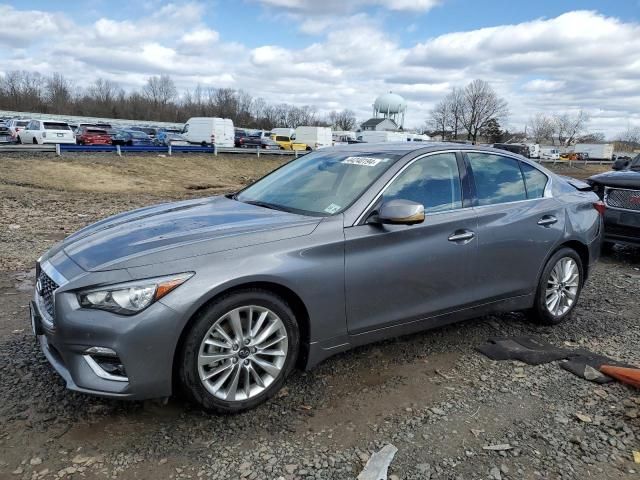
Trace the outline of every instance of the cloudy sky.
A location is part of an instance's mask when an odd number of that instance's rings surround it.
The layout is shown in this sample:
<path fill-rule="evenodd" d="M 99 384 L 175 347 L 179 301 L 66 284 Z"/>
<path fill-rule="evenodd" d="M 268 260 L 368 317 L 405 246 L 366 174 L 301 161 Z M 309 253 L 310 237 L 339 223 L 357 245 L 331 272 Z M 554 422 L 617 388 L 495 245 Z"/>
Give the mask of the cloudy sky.
<path fill-rule="evenodd" d="M 589 129 L 612 136 L 630 126 L 640 126 L 640 0 L 285 0 L 147 1 L 94 0 L 90 2 L 0 1 L 0 73 L 21 68 L 46 74 L 58 71 L 84 87 L 100 76 L 116 81 L 126 88 L 139 88 L 149 75 L 170 74 L 180 89 L 192 88 L 196 85 L 239 88 L 272 102 L 316 105 L 320 112 L 351 107 L 363 121 L 369 116 L 375 96 L 390 90 L 408 99 L 407 126 L 421 126 L 433 105 L 454 86 L 463 86 L 474 78 L 486 79 L 509 103 L 511 113 L 506 125 L 520 129 L 533 113 L 586 110 L 593 116 Z"/>

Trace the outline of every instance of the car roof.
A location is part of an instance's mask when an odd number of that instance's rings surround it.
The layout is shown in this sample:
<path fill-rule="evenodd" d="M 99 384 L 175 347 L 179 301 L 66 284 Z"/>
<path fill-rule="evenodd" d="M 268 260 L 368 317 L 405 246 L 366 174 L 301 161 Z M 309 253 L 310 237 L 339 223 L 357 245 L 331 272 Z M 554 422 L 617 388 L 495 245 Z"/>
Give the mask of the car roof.
<path fill-rule="evenodd" d="M 495 153 L 512 156 L 520 156 L 511 152 L 490 147 L 478 145 L 449 142 L 392 142 L 370 143 L 359 143 L 323 148 L 322 151 L 328 150 L 350 152 L 366 152 L 370 153 L 375 152 L 382 153 L 386 152 L 398 155 L 407 154 L 415 152 L 424 153 L 453 150 L 464 150 L 485 151 L 489 153 Z"/>

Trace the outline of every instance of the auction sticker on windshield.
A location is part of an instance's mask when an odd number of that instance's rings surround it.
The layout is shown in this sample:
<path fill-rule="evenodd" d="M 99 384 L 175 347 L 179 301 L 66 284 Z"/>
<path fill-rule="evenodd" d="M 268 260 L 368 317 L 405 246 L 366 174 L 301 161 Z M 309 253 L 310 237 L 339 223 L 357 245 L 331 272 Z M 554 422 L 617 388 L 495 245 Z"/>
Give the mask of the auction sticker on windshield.
<path fill-rule="evenodd" d="M 337 212 L 341 209 L 341 206 L 333 203 L 332 202 L 329 206 L 324 209 L 325 212 L 331 214 L 333 214 Z"/>
<path fill-rule="evenodd" d="M 384 159 L 369 157 L 351 156 L 342 160 L 342 163 L 347 164 L 366 166 L 373 167 L 384 161 L 386 161 L 389 159 Z"/>

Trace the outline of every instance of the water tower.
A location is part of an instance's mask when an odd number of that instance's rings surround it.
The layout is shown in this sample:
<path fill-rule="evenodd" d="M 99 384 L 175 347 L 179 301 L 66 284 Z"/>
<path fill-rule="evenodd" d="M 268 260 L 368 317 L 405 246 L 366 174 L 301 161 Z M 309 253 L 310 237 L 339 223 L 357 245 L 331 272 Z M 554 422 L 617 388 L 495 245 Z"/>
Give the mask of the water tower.
<path fill-rule="evenodd" d="M 406 100 L 401 96 L 391 92 L 380 95 L 375 101 L 373 105 L 373 114 L 374 118 L 388 118 L 392 120 L 401 128 L 403 128 L 405 114 L 407 106 Z"/>

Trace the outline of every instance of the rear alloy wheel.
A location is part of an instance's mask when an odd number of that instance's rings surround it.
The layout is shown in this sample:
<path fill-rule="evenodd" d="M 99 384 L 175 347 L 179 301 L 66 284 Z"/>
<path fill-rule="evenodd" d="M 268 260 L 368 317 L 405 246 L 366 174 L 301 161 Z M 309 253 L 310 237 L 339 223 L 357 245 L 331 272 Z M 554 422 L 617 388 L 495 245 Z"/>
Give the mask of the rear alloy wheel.
<path fill-rule="evenodd" d="M 251 408 L 273 396 L 280 388 L 293 367 L 297 356 L 299 338 L 298 327 L 290 308 L 284 300 L 277 296 L 263 290 L 248 290 L 225 297 L 203 311 L 197 318 L 184 344 L 182 366 L 180 373 L 183 385 L 192 398 L 206 409 L 222 412 L 235 412 Z"/>
<path fill-rule="evenodd" d="M 535 303 L 531 313 L 532 318 L 539 323 L 550 325 L 558 324 L 570 315 L 577 302 L 583 283 L 583 270 L 581 258 L 575 251 L 569 248 L 563 248 L 557 252 L 549 259 L 541 277 L 537 292 Z"/>

